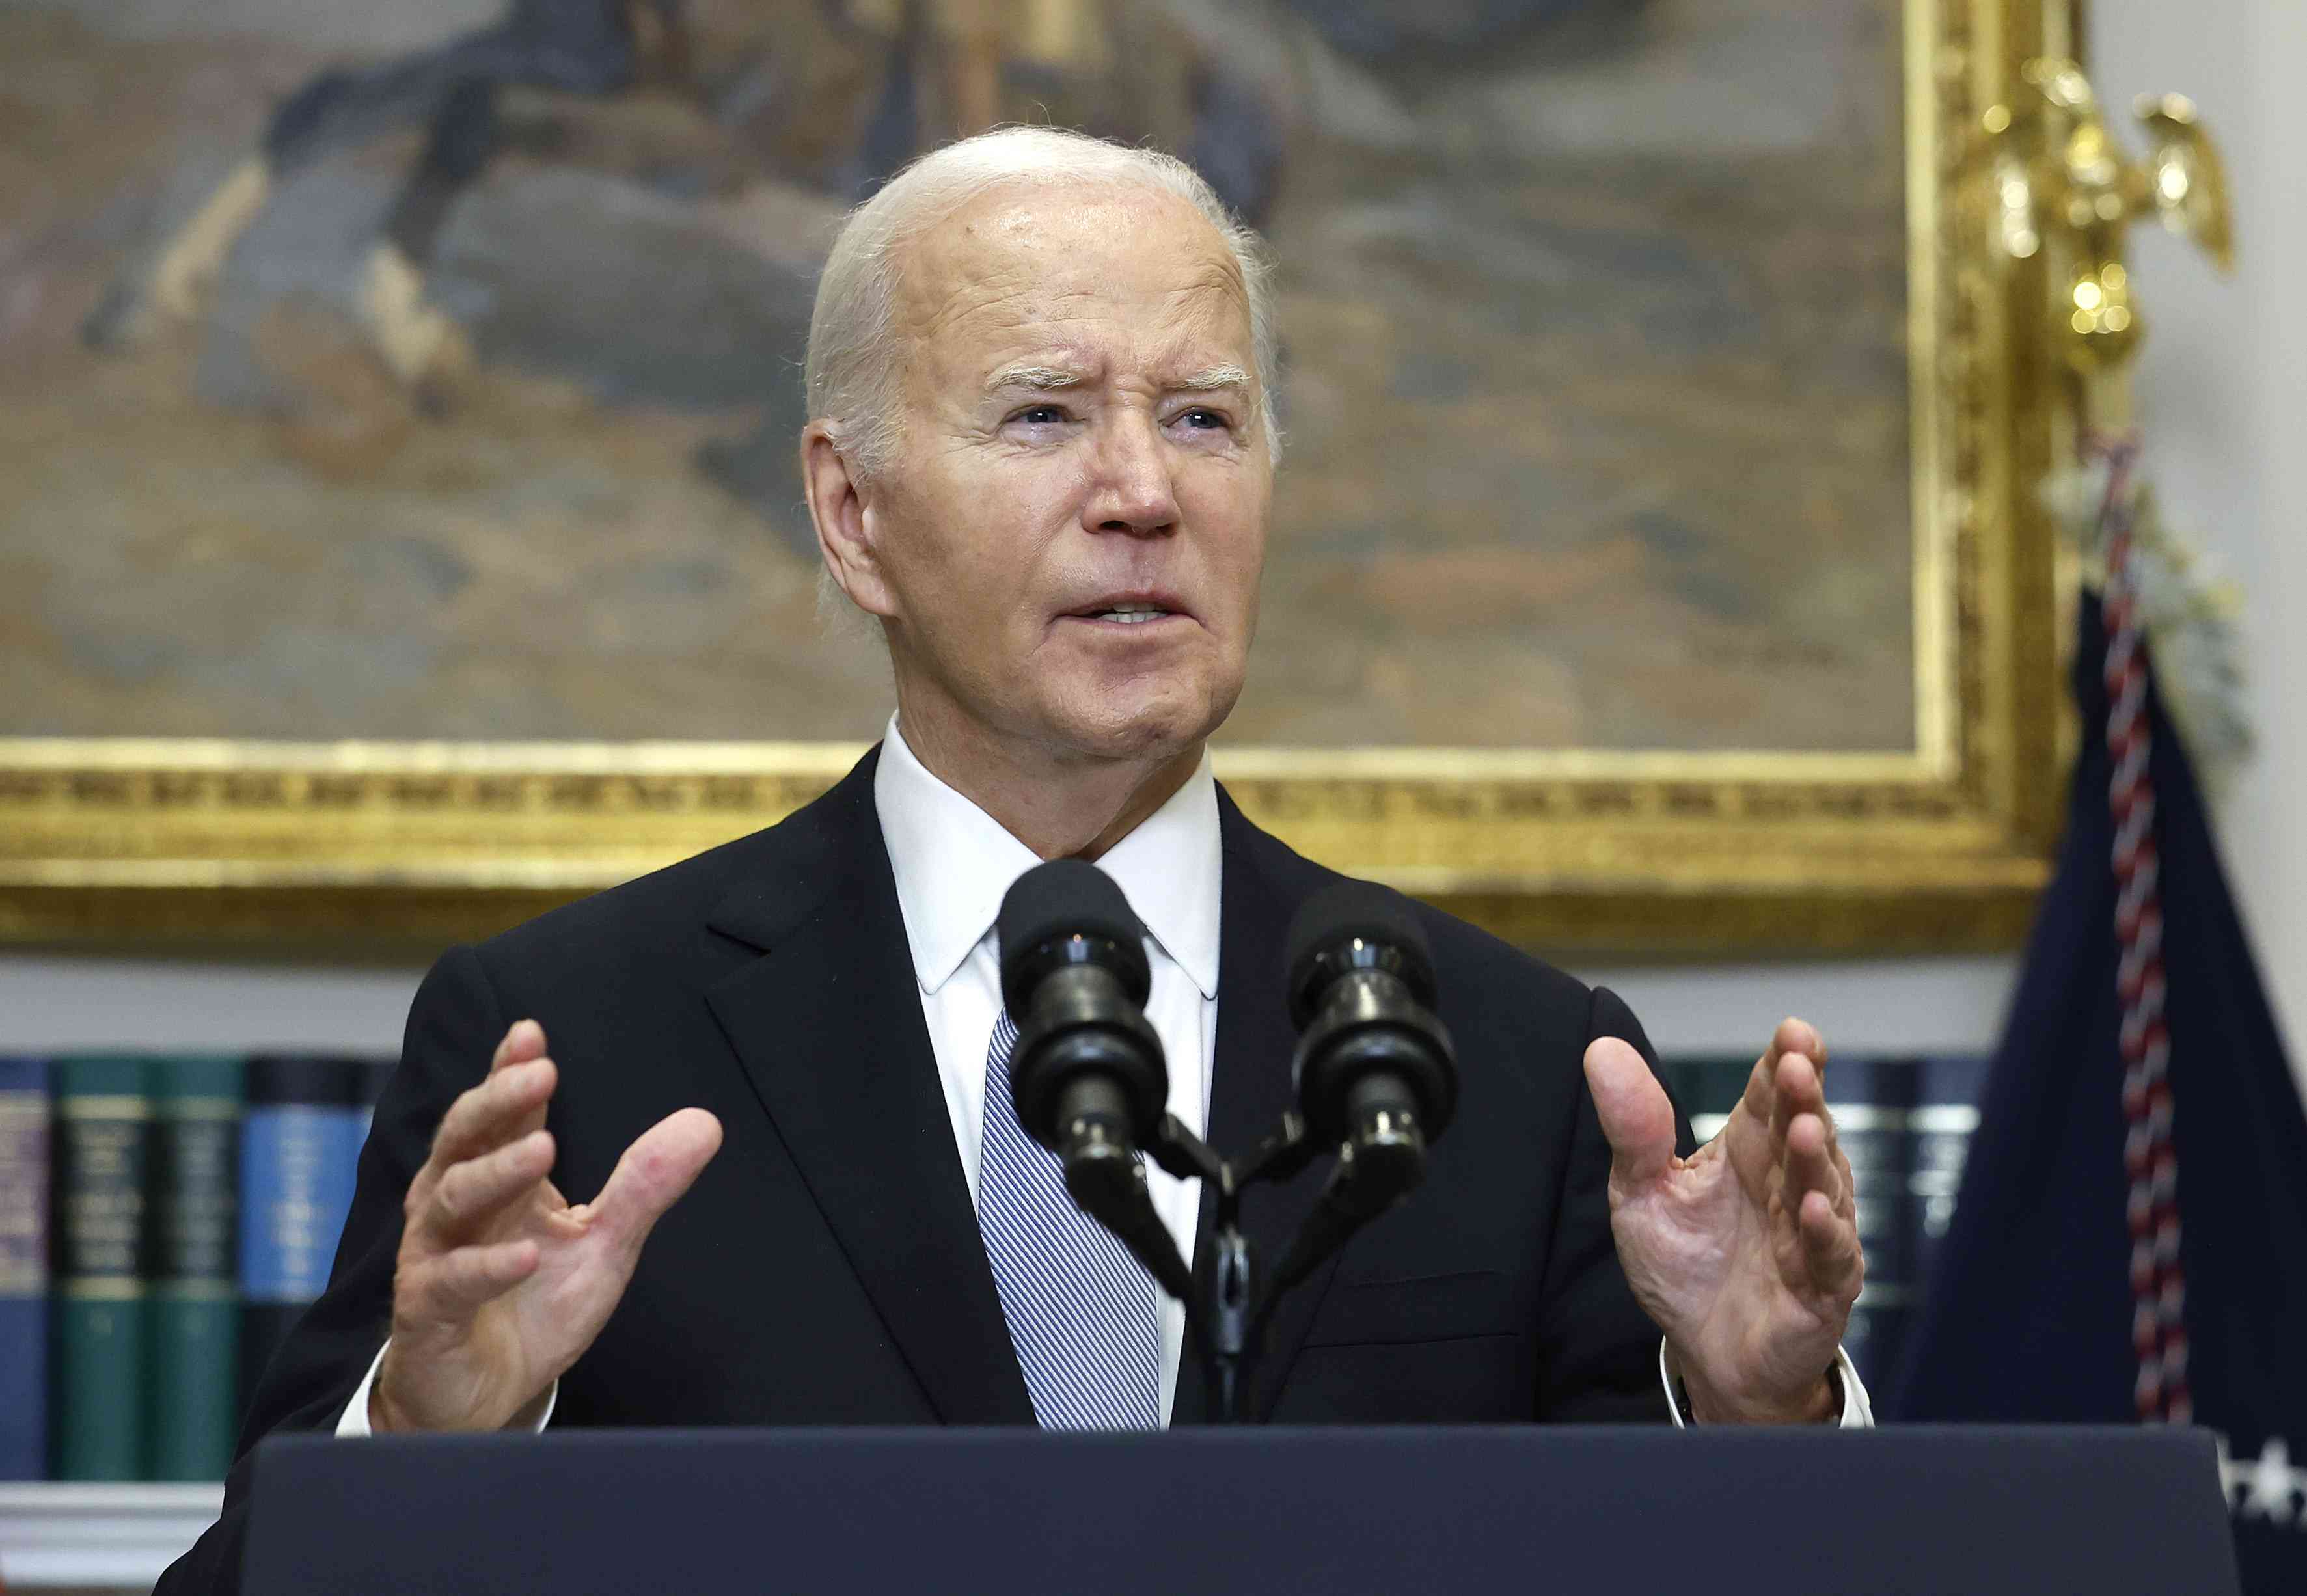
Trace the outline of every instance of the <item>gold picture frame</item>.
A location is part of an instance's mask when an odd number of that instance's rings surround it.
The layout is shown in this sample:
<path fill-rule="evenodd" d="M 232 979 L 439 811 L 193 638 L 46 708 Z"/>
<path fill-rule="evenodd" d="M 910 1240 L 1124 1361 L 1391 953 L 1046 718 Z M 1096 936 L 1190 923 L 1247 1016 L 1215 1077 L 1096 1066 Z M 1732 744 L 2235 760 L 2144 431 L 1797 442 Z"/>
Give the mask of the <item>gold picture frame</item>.
<path fill-rule="evenodd" d="M 1990 255 L 1977 156 L 1989 107 L 2011 102 L 2025 59 L 2076 52 L 2075 18 L 2063 0 L 1904 0 L 1917 740 L 1898 754 L 1221 748 L 1219 773 L 1249 815 L 1316 858 L 1422 895 L 1523 945 L 1576 951 L 1919 950 L 2006 946 L 2021 935 L 2056 835 L 2064 748 L 2054 539 L 2034 488 L 2069 444 L 2072 398 L 2042 316 L 2049 256 L 2014 263 Z M 287 743 L 160 738 L 0 738 L 0 938 L 21 942 L 340 939 L 432 942 L 473 937 L 774 820 L 823 791 L 860 750 L 828 743 Z"/>

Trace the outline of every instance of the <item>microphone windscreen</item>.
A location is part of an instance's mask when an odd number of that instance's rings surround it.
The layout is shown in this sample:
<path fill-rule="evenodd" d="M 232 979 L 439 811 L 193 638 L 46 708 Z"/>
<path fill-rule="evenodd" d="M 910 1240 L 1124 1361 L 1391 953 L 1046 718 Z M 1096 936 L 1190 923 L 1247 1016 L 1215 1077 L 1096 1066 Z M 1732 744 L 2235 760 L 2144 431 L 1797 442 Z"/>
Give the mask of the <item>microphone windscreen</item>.
<path fill-rule="evenodd" d="M 1142 942 L 1144 929 L 1119 887 L 1096 865 L 1076 859 L 1059 859 L 1041 863 L 1022 874 L 1006 893 L 997 922 L 1004 999 L 1013 1017 L 1023 1016 L 1029 996 L 1021 984 L 1036 949 L 1056 939 L 1083 936 L 1109 940 L 1123 951 L 1121 974 L 1136 1003 L 1145 1000 L 1149 983 Z"/>
<path fill-rule="evenodd" d="M 1432 1007 L 1437 987 L 1428 941 L 1411 901 L 1394 890 L 1375 883 L 1348 880 L 1332 884 L 1304 902 L 1292 919 L 1286 944 L 1287 986 L 1294 1023 L 1302 1030 L 1319 995 L 1320 977 L 1316 964 L 1325 955 L 1358 940 L 1393 952 L 1392 960 L 1381 956 L 1369 961 L 1394 968 L 1419 1003 Z"/>

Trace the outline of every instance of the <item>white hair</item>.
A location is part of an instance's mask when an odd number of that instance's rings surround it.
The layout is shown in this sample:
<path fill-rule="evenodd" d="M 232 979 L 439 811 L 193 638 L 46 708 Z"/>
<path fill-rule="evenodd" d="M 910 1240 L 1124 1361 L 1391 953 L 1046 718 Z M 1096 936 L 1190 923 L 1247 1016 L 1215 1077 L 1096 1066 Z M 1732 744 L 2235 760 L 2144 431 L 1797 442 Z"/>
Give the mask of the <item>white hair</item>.
<path fill-rule="evenodd" d="M 1271 457 L 1278 460 L 1281 442 L 1270 398 L 1276 355 L 1266 261 L 1256 233 L 1232 215 L 1201 175 L 1173 156 L 1051 127 L 1012 125 L 950 143 L 918 159 L 850 214 L 832 246 L 815 296 L 805 361 L 805 390 L 810 416 L 823 425 L 851 468 L 868 480 L 893 463 L 901 439 L 898 394 L 903 359 L 890 335 L 904 246 L 983 193 L 1016 186 L 1103 185 L 1132 188 L 1182 198 L 1209 222 L 1225 243 L 1245 287 L 1260 395 L 1259 423 Z"/>

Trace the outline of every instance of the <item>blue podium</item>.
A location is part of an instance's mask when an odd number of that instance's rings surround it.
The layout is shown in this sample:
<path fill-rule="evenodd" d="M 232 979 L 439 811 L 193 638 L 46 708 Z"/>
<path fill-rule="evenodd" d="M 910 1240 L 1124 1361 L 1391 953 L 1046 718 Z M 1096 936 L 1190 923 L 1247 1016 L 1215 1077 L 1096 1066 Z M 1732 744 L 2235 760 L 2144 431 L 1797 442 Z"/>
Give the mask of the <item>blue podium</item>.
<path fill-rule="evenodd" d="M 611 1593 L 780 1592 L 1098 1592 L 1110 1596 L 1274 1596 L 1274 1592 L 1648 1592 L 1696 1585 L 1720 1596 L 1820 1592 L 2222 1596 L 2237 1589 L 2233 1547 L 2208 1433 L 2127 1429 L 1906 1428 L 1865 1433 L 1520 1428 L 1184 1429 L 1156 1436 L 1047 1436 L 1022 1430 L 575 1431 L 536 1437 L 269 1438 L 257 1454 L 244 1575 L 248 1596 L 320 1592 Z"/>

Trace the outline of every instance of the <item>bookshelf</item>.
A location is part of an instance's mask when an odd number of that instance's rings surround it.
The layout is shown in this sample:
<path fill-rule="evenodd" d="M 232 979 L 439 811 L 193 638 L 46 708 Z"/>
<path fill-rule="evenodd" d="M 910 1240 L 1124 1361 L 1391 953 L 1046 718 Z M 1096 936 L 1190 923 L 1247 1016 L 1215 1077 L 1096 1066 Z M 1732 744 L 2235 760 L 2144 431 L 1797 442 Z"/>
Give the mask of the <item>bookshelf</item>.
<path fill-rule="evenodd" d="M 220 1484 L 32 1482 L 0 1484 L 0 1584 L 11 1592 L 57 1587 L 108 1587 L 148 1589 L 166 1566 L 182 1554 L 219 1515 L 224 1490 Z"/>

